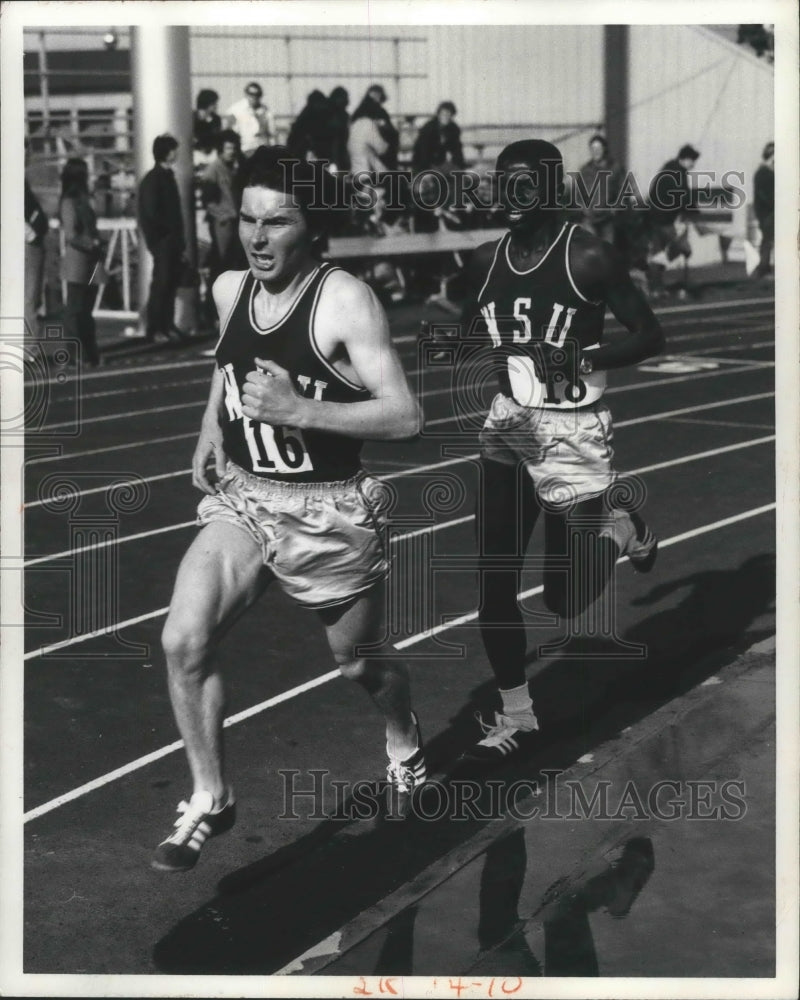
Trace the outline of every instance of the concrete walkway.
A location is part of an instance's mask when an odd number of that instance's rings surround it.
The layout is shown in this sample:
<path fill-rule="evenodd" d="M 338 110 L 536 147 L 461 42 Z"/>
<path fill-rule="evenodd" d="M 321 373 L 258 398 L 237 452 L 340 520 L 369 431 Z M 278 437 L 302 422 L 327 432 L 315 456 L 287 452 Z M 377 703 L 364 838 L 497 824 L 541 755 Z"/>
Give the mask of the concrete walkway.
<path fill-rule="evenodd" d="M 775 973 L 775 646 L 773 638 L 758 644 L 697 687 L 664 706 L 558 775 L 538 772 L 539 795 L 521 788 L 512 812 L 492 822 L 408 884 L 281 970 L 283 974 L 415 976 L 457 975 L 473 985 L 495 976 L 712 977 L 772 977 Z"/>

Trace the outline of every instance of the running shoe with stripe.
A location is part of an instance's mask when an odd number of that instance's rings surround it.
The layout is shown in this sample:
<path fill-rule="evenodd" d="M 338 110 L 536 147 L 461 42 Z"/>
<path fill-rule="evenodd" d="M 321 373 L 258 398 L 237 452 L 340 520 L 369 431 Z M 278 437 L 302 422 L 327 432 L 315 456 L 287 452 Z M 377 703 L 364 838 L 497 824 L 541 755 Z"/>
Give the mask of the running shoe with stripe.
<path fill-rule="evenodd" d="M 387 774 L 389 797 L 389 816 L 401 818 L 406 817 L 414 791 L 424 784 L 427 778 L 427 772 L 420 726 L 416 715 L 412 713 L 415 726 L 417 747 L 410 756 L 402 760 L 393 756 L 387 752 L 389 759 Z"/>
<path fill-rule="evenodd" d="M 465 759 L 485 763 L 498 762 L 518 753 L 535 744 L 539 737 L 539 731 L 532 716 L 530 723 L 525 719 L 515 718 L 496 712 L 494 726 L 484 722 L 479 712 L 475 715 L 483 733 L 483 738 L 461 755 Z"/>
<path fill-rule="evenodd" d="M 174 831 L 157 848 L 151 862 L 152 868 L 167 872 L 182 872 L 191 870 L 197 863 L 202 847 L 207 839 L 230 830 L 236 820 L 236 807 L 232 798 L 219 810 L 213 811 L 213 797 L 210 792 L 203 791 L 193 794 L 189 802 L 182 801 L 178 806 L 178 818 L 174 825 Z"/>

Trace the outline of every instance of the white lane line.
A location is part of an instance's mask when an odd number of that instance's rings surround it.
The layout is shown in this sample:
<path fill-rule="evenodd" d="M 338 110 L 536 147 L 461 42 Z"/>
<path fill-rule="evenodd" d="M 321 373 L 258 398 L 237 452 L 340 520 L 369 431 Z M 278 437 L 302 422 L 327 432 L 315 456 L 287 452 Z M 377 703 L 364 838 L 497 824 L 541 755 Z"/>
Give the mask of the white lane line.
<path fill-rule="evenodd" d="M 604 395 L 616 394 L 694 381 L 700 379 L 712 378 L 749 372 L 753 366 L 768 366 L 764 363 L 743 361 L 732 361 L 728 363 L 738 365 L 738 368 L 728 368 L 720 370 L 711 370 L 675 376 L 663 376 L 659 378 L 617 386 L 612 386 L 606 389 Z M 441 389 L 431 390 L 423 394 L 426 398 L 454 393 L 453 387 L 449 386 Z M 476 385 L 467 385 L 460 388 L 467 389 L 476 388 Z M 656 363 L 660 358 L 652 358 L 648 363 Z M 666 360 L 664 356 L 659 356 L 662 360 Z"/>
<path fill-rule="evenodd" d="M 168 755 L 183 747 L 183 739 L 172 743 L 66 793 L 27 812 L 23 816 L 24 823 L 35 819 L 61 806 Z M 223 726 L 227 728 L 341 676 L 337 668 L 225 719 Z"/>
<path fill-rule="evenodd" d="M 710 426 L 728 427 L 753 430 L 774 430 L 774 424 L 767 424 L 718 420 L 703 418 L 675 417 L 669 419 L 669 423 L 690 424 L 695 424 L 703 426 Z"/>
<path fill-rule="evenodd" d="M 37 658 L 42 655 L 60 650 L 76 644 L 96 638 L 115 633 L 120 630 L 142 622 L 166 615 L 170 606 L 165 606 L 124 621 L 107 626 L 79 636 L 75 636 L 40 648 L 24 654 L 23 661 Z"/>
<path fill-rule="evenodd" d="M 615 429 L 702 411 L 773 397 L 775 391 L 771 391 L 667 411 L 663 411 L 641 417 L 615 422 Z M 380 475 L 380 479 L 391 480 L 423 472 L 468 462 L 479 458 L 478 453 L 471 453 L 467 455 Z M 67 499 L 106 491 L 120 485 L 123 481 L 106 486 L 92 488 L 82 491 L 71 492 L 59 498 Z M 189 474 L 192 469 L 184 469 L 176 472 L 166 473 L 140 479 L 139 482 L 152 482 Z M 25 509 L 31 509 L 46 504 L 43 499 L 24 504 Z M 461 414 L 461 418 L 480 415 L 484 410 L 466 414 Z M 443 421 L 431 421 L 425 426 L 430 426 Z M 444 418 L 449 421 L 457 418 Z"/>
<path fill-rule="evenodd" d="M 144 477 L 133 476 L 128 479 L 121 479 L 104 486 L 77 491 L 72 491 L 57 495 L 60 501 L 100 493 L 106 492 L 116 487 L 126 487 L 131 484 L 147 483 L 159 481 L 191 474 L 191 468 L 181 470 Z M 34 509 L 51 501 L 47 499 L 27 502 L 23 505 L 25 510 Z"/>
<path fill-rule="evenodd" d="M 108 368 L 100 371 L 86 373 L 81 375 L 81 382 L 125 376 L 147 374 L 160 371 L 167 371 L 202 366 L 211 367 L 215 364 L 213 358 L 199 358 L 194 360 L 169 362 L 133 367 Z M 767 298 L 756 298 L 674 306 L 653 309 L 657 316 L 686 312 L 692 310 L 705 311 L 715 309 L 722 312 L 748 305 L 761 305 L 769 311 L 774 308 L 774 300 Z M 731 318 L 737 322 L 764 317 L 764 309 L 754 312 L 746 312 Z M 395 344 L 413 343 L 419 339 L 417 333 L 392 338 Z M 29 379 L 23 382 L 24 387 L 56 383 L 55 377 L 42 381 Z M 677 321 L 682 325 L 694 322 L 690 317 Z M 727 331 L 712 331 L 708 336 L 715 336 Z M 613 317 L 609 317 L 609 326 L 618 324 Z M 728 317 L 720 316 L 719 323 L 728 322 Z M 442 317 L 440 323 L 452 323 L 452 320 Z M 709 322 L 700 318 L 699 322 Z M 691 338 L 698 335 L 687 335 Z"/>
<path fill-rule="evenodd" d="M 25 463 L 26 467 L 42 463 L 47 463 L 67 460 L 112 452 L 139 447 L 144 447 L 174 441 L 199 437 L 199 430 L 195 430 L 191 432 L 141 440 L 99 448 L 89 449 L 83 451 L 66 453 L 60 455 L 43 457 L 30 459 Z"/>
<path fill-rule="evenodd" d="M 719 447 L 702 452 L 693 454 L 684 458 L 669 460 L 641 467 L 632 471 L 630 474 L 641 474 L 672 467 L 677 465 L 712 457 L 767 443 L 775 440 L 776 434 L 772 434 L 734 444 Z"/>
<path fill-rule="evenodd" d="M 214 364 L 213 359 L 198 359 L 189 361 L 180 361 L 135 367 L 115 368 L 107 368 L 100 371 L 81 373 L 81 382 L 88 382 L 93 380 L 132 375 L 148 374 L 159 371 L 169 371 L 195 367 L 202 365 L 208 367 Z M 55 377 L 42 381 L 30 379 L 22 383 L 26 387 L 37 386 L 45 384 L 52 384 L 57 381 Z"/>
<path fill-rule="evenodd" d="M 97 392 L 59 396 L 48 403 L 48 405 L 56 405 L 77 400 L 85 401 L 90 400 L 144 392 L 156 392 L 168 389 L 197 385 L 209 385 L 208 376 L 200 379 L 192 379 L 173 382 L 155 383 L 125 387 L 120 389 L 113 389 Z"/>
<path fill-rule="evenodd" d="M 722 407 L 727 404 L 719 401 L 667 411 L 663 411 L 650 417 L 644 417 L 630 418 L 613 425 L 617 428 L 632 426 L 648 422 L 652 419 L 665 419 L 690 413 L 700 412 Z M 738 397 L 733 400 L 728 401 L 728 404 L 740 404 L 770 398 L 775 395 L 775 391 L 770 391 Z"/>
<path fill-rule="evenodd" d="M 688 412 L 694 412 L 729 405 L 733 405 L 771 397 L 775 395 L 774 391 L 733 398 L 721 401 L 689 407 L 682 410 L 666 411 L 645 417 L 622 421 L 614 421 L 613 426 L 616 429 L 633 424 L 661 418 L 665 419 Z M 483 415 L 488 411 L 484 409 L 472 411 L 444 418 L 440 418 L 426 422 L 425 426 L 429 427 Z M 625 392 L 629 387 L 621 387 L 616 390 L 607 390 L 607 392 Z"/>
<path fill-rule="evenodd" d="M 137 759 L 26 812 L 23 817 L 24 822 L 38 818 L 67 803 L 83 796 L 174 752 L 183 746 L 183 741 L 179 740 Z M 223 724 L 226 728 L 321 685 L 340 676 L 338 669 L 330 671 L 226 719 Z M 776 504 L 772 503 L 700 527 L 659 542 L 662 549 L 775 509 Z M 477 616 L 477 610 L 396 643 L 395 649 L 401 650 L 440 633 L 475 620 Z M 517 599 L 522 600 L 541 592 L 543 588 L 539 586 L 520 593 Z"/>
<path fill-rule="evenodd" d="M 195 519 L 141 532 L 131 535 L 92 544 L 26 560 L 23 564 L 25 569 L 42 563 L 56 560 L 60 558 L 75 556 L 89 551 L 94 552 L 107 547 L 120 545 L 134 541 L 197 526 L 197 521 Z M 411 537 L 428 532 L 437 531 L 442 527 L 454 525 L 461 522 L 457 520 L 419 529 L 401 536 L 393 536 L 390 541 L 393 544 L 407 537 Z"/>
<path fill-rule="evenodd" d="M 673 467 L 770 442 L 776 438 L 773 434 L 676 458 L 629 470 L 628 475 L 635 475 Z M 24 654 L 23 660 L 34 659 L 51 652 L 121 630 L 140 621 L 167 613 L 168 607 L 149 613 L 142 617 L 126 620 L 80 636 L 75 636 Z M 395 543 L 430 532 L 432 533 L 472 521 L 475 515 L 468 515 L 432 526 L 428 526 L 392 537 L 391 542 Z M 392 478 L 396 478 L 405 473 L 395 473 Z M 174 529 L 168 528 L 157 529 L 162 532 Z M 453 462 L 460 462 L 464 459 L 457 459 Z M 104 547 L 98 544 L 97 548 Z"/>
<path fill-rule="evenodd" d="M 723 363 L 740 366 L 737 370 L 709 371 L 675 376 L 611 387 L 606 390 L 606 395 L 614 394 L 729 374 L 734 374 L 747 371 L 750 367 L 774 366 L 773 362 L 761 362 L 729 360 Z M 73 458 L 115 452 L 124 448 L 146 447 L 152 445 L 196 436 L 197 430 L 183 434 L 145 439 L 121 445 L 114 445 L 51 457 L 46 456 L 29 460 L 26 465 L 67 460 Z M 452 391 L 452 387 L 424 392 L 421 398 L 444 395 Z M 434 426 L 454 421 L 456 417 L 450 416 L 426 422 L 426 426 Z M 161 411 L 143 410 L 121 415 L 126 416 L 146 414 Z M 466 417 L 476 416 L 485 411 L 481 410 L 462 415 Z M 90 418 L 80 423 L 98 422 L 104 418 Z M 180 404 L 192 406 L 200 404 Z M 50 429 L 58 425 L 50 424 Z"/>
<path fill-rule="evenodd" d="M 32 558 L 24 561 L 23 566 L 27 568 L 46 562 L 70 556 L 75 556 L 88 551 L 93 552 L 106 547 L 120 545 L 145 538 L 183 529 L 197 524 L 195 519 L 141 532 L 123 537 L 79 547 L 47 555 Z"/>
<path fill-rule="evenodd" d="M 659 542 L 660 550 L 701 535 L 759 515 L 775 509 L 776 503 L 771 503 L 680 534 Z M 394 645 L 396 649 L 401 650 L 460 625 L 466 624 L 477 619 L 479 613 L 475 610 L 403 640 Z M 518 599 L 522 600 L 543 592 L 543 584 L 518 594 Z M 629 558 L 625 556 L 618 562 L 624 562 Z"/>
<path fill-rule="evenodd" d="M 44 425 L 36 429 L 37 434 L 41 434 L 46 431 L 58 429 L 62 427 L 71 427 L 78 423 L 82 429 L 85 425 L 115 420 L 150 415 L 159 415 L 163 413 L 205 405 L 208 399 L 201 400 L 137 410 L 101 415 L 94 417 L 80 417 L 69 420 L 56 422 Z"/>

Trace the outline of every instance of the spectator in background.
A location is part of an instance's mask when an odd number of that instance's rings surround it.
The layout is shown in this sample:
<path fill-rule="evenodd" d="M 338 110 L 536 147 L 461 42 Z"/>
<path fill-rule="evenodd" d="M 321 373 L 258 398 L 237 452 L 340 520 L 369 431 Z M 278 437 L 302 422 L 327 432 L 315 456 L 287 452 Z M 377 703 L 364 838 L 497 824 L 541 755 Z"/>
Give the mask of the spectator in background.
<path fill-rule="evenodd" d="M 48 220 L 26 177 L 24 189 L 25 239 L 25 258 L 24 287 L 26 334 L 34 339 L 39 335 L 37 312 L 41 303 L 43 286 L 45 243 L 49 225 Z"/>
<path fill-rule="evenodd" d="M 200 154 L 205 159 L 212 157 L 217 147 L 218 136 L 222 129 L 222 120 L 217 112 L 219 96 L 215 90 L 203 89 L 198 93 L 194 115 L 193 134 L 193 140 L 194 150 Z"/>
<path fill-rule="evenodd" d="M 209 284 L 213 284 L 217 276 L 224 271 L 236 269 L 239 255 L 237 241 L 238 215 L 241 196 L 238 183 L 243 161 L 238 134 L 232 130 L 224 130 L 218 135 L 217 158 L 206 166 L 201 179 L 202 201 L 208 215 L 212 240 L 212 249 Z"/>
<path fill-rule="evenodd" d="M 615 223 L 618 200 L 624 180 L 624 169 L 609 156 L 607 141 L 601 134 L 594 134 L 589 141 L 590 159 L 581 166 L 579 173 L 580 182 L 576 184 L 576 200 L 582 212 L 582 225 L 588 231 L 609 243 L 613 243 L 615 238 Z"/>
<path fill-rule="evenodd" d="M 774 242 L 774 142 L 770 142 L 764 147 L 761 164 L 754 174 L 754 210 L 761 233 L 761 241 L 759 249 L 759 263 L 754 275 L 760 278 L 766 277 L 772 272 L 771 259 Z"/>
<path fill-rule="evenodd" d="M 329 104 L 331 147 L 331 163 L 336 173 L 344 173 L 350 170 L 350 160 L 348 152 L 348 144 L 350 124 L 350 118 L 347 112 L 349 101 L 349 93 L 344 87 L 338 86 L 331 91 L 328 99 Z"/>
<path fill-rule="evenodd" d="M 319 90 L 315 90 L 308 95 L 307 102 L 292 125 L 287 140 L 287 147 L 293 156 L 303 161 L 316 160 L 332 161 L 332 137 L 330 108 L 328 98 Z"/>
<path fill-rule="evenodd" d="M 242 154 L 249 157 L 260 145 L 272 145 L 275 140 L 275 126 L 272 113 L 261 101 L 263 90 L 257 82 L 250 82 L 245 88 L 245 97 L 232 105 L 228 110 L 226 116 L 226 126 L 237 132 L 240 137 Z"/>
<path fill-rule="evenodd" d="M 444 100 L 437 108 L 436 115 L 422 126 L 413 147 L 412 166 L 415 172 L 435 168 L 465 169 L 460 127 L 453 120 L 457 112 L 454 103 Z"/>
<path fill-rule="evenodd" d="M 63 317 L 66 336 L 80 340 L 84 357 L 92 367 L 97 367 L 100 362 L 93 311 L 93 301 L 96 290 L 91 283 L 100 260 L 101 243 L 97 229 L 96 217 L 89 193 L 88 166 L 83 159 L 74 157 L 67 160 L 61 175 L 61 195 L 59 205 L 59 217 L 64 240 L 64 255 L 62 259 L 62 276 L 68 287 Z"/>
<path fill-rule="evenodd" d="M 366 131 L 377 130 L 382 141 L 382 152 L 378 153 L 384 170 L 395 170 L 398 164 L 399 142 L 399 133 L 392 123 L 388 113 L 383 106 L 387 100 L 386 92 L 381 85 L 373 84 L 368 89 L 364 97 L 351 118 L 350 133 L 350 150 L 351 160 L 354 160 L 353 147 L 353 130 L 357 122 L 367 118 L 373 124 Z M 362 141 L 360 130 L 357 130 L 355 146 L 357 150 Z M 352 163 L 352 170 L 355 174 L 358 168 Z"/>
<path fill-rule="evenodd" d="M 693 168 L 700 154 L 691 144 L 685 144 L 679 151 L 677 157 L 666 162 L 652 180 L 649 192 L 649 212 L 651 227 L 651 246 L 648 270 L 651 292 L 655 297 L 664 294 L 664 274 L 667 264 L 682 255 L 686 266 L 691 252 L 688 236 L 688 221 L 694 211 L 692 191 L 688 173 Z M 685 280 L 680 287 L 681 293 L 686 296 Z"/>
<path fill-rule="evenodd" d="M 382 119 L 379 114 L 382 110 L 376 102 L 365 98 L 361 103 L 351 119 L 349 132 L 348 149 L 351 171 L 354 176 L 363 173 L 379 175 L 390 169 L 387 161 L 389 145 L 381 127 Z"/>
<path fill-rule="evenodd" d="M 155 165 L 142 179 L 138 193 L 138 209 L 139 223 L 146 245 L 153 258 L 153 270 L 146 312 L 146 341 L 153 342 L 158 335 L 185 340 L 185 334 L 176 327 L 174 321 L 175 300 L 185 256 L 185 241 L 179 191 L 174 174 L 174 164 L 177 158 L 178 141 L 168 133 L 156 137 L 152 147 Z"/>

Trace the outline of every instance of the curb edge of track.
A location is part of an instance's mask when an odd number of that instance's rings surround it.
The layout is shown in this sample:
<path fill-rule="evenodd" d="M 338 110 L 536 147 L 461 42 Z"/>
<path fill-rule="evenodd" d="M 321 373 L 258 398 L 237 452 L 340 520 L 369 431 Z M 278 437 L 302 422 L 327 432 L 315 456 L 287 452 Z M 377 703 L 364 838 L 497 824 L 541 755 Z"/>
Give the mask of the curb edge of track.
<path fill-rule="evenodd" d="M 468 840 L 432 863 L 413 879 L 355 917 L 340 928 L 276 971 L 271 975 L 319 975 L 400 913 L 440 886 L 483 852 L 493 843 L 523 824 L 522 820 L 506 816 L 491 821 Z M 720 675 L 724 675 L 724 683 L 729 684 L 753 669 L 775 661 L 777 638 L 773 635 L 752 645 L 729 662 L 716 669 L 710 677 L 689 690 L 678 695 L 643 719 L 598 746 L 592 753 L 591 761 L 577 762 L 563 773 L 573 780 L 584 780 L 611 762 L 624 756 L 687 713 L 714 697 L 716 683 L 708 683 L 714 678 L 718 683 Z"/>

